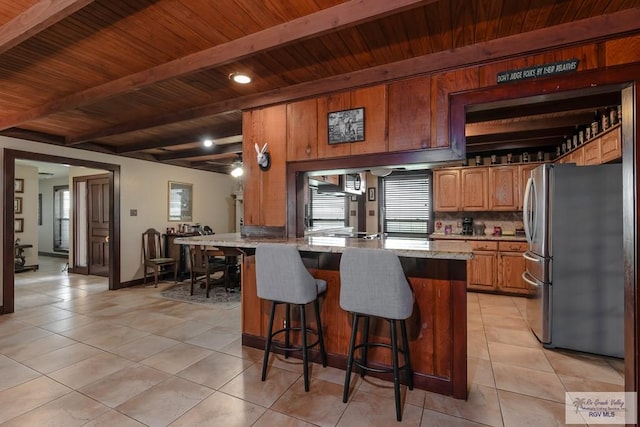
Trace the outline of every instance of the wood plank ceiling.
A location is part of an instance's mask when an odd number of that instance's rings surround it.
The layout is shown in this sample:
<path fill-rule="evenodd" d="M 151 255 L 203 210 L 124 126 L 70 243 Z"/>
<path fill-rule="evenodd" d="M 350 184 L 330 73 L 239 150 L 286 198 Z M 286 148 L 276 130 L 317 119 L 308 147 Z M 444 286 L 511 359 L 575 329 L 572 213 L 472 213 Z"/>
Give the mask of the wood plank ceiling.
<path fill-rule="evenodd" d="M 10 136 L 224 173 L 241 150 L 241 110 L 403 77 L 507 57 L 523 50 L 540 51 L 541 35 L 555 33 L 558 46 L 639 32 L 640 0 L 347 0 L 94 0 L 13 0 L 0 3 L 0 134 Z M 498 136 L 489 137 L 503 118 L 495 115 L 474 134 L 483 150 Z M 244 86 L 230 82 L 229 75 L 242 70 L 255 78 L 252 84 Z M 513 143 L 523 131 L 521 123 L 513 125 L 515 133 L 507 139 Z M 201 146 L 204 138 L 212 138 L 216 143 L 210 149 Z"/>

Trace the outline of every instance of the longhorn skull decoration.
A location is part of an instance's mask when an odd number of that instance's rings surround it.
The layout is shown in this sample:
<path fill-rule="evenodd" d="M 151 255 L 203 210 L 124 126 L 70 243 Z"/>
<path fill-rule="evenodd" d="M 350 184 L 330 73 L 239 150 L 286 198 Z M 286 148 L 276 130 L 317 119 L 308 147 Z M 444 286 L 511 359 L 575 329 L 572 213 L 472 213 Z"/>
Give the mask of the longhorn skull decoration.
<path fill-rule="evenodd" d="M 266 142 L 261 150 L 256 142 L 255 144 L 255 148 L 257 155 L 257 162 L 261 170 L 265 171 L 269 169 L 271 164 L 270 159 L 270 155 L 267 151 L 268 144 Z"/>

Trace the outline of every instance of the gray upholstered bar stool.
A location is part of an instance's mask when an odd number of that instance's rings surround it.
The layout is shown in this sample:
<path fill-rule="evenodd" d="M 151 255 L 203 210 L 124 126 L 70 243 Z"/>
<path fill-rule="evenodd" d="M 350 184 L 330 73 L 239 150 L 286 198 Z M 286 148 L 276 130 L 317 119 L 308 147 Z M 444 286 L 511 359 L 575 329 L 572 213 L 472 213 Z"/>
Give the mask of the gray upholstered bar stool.
<path fill-rule="evenodd" d="M 323 339 L 319 307 L 318 296 L 326 291 L 327 286 L 326 281 L 314 278 L 309 272 L 304 265 L 297 247 L 289 244 L 259 244 L 255 250 L 257 291 L 258 297 L 272 301 L 261 378 L 265 382 L 269 355 L 272 347 L 284 351 L 286 358 L 290 351 L 301 351 L 303 363 L 305 392 L 309 390 L 308 356 L 308 349 L 319 345 L 323 368 L 327 365 L 326 354 Z M 273 332 L 273 327 L 275 311 L 278 304 L 285 304 L 285 327 Z M 314 305 L 316 322 L 316 331 L 307 326 L 305 309 L 307 304 L 313 302 Z M 299 306 L 301 323 L 300 327 L 292 327 L 290 311 L 291 304 Z M 304 331 L 301 335 L 301 346 L 294 346 L 290 344 L 290 335 L 291 331 Z M 284 346 L 273 342 L 273 337 L 284 332 L 285 339 Z M 307 333 L 316 334 L 317 340 L 310 344 L 307 343 Z"/>
<path fill-rule="evenodd" d="M 341 308 L 354 314 L 347 363 L 343 397 L 344 404 L 348 399 L 351 373 L 354 362 L 360 369 L 363 377 L 366 371 L 382 373 L 393 373 L 396 410 L 396 417 L 399 422 L 402 418 L 402 411 L 400 391 L 400 370 L 404 369 L 409 389 L 413 389 L 413 376 L 410 358 L 406 324 L 405 320 L 411 316 L 413 310 L 414 298 L 398 257 L 390 251 L 373 249 L 347 248 L 342 255 L 340 265 L 340 304 Z M 384 347 L 392 350 L 392 369 L 371 368 L 367 363 L 367 352 L 370 347 Z M 390 344 L 385 342 L 369 342 L 369 323 L 371 315 L 389 321 L 390 331 Z M 361 343 L 356 345 L 356 339 L 360 318 L 365 318 L 365 323 Z M 398 349 L 397 323 L 401 324 L 402 348 Z M 399 366 L 398 353 L 403 353 L 404 366 Z M 353 354 L 360 348 L 360 358 L 356 359 Z"/>

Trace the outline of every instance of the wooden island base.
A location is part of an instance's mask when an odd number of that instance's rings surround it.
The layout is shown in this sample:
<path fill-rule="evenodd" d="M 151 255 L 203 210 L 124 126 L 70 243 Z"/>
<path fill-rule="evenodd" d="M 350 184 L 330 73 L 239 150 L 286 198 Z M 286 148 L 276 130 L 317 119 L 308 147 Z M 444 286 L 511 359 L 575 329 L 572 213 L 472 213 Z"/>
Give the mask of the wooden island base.
<path fill-rule="evenodd" d="M 415 258 L 400 257 L 414 293 L 416 301 L 412 317 L 407 322 L 412 363 L 414 371 L 413 381 L 416 388 L 464 399 L 467 397 L 467 368 L 466 261 L 457 259 Z M 320 299 L 321 315 L 329 366 L 345 370 L 351 327 L 351 315 L 340 308 L 339 303 L 340 286 L 339 273 L 340 253 L 300 252 L 306 265 L 314 276 L 327 281 L 327 293 Z M 256 297 L 255 258 L 249 250 L 243 258 L 242 281 L 242 345 L 264 349 L 270 303 Z M 369 352 L 369 360 L 380 365 L 391 366 L 390 351 L 376 347 Z M 371 322 L 371 337 L 388 342 L 388 322 Z M 278 311 L 274 325 L 283 325 L 284 319 L 283 311 Z M 316 363 L 320 360 L 318 351 L 314 349 L 312 358 Z M 298 322 L 297 311 L 292 310 L 292 322 Z M 314 319 L 310 310 L 308 318 Z M 382 374 L 382 378 L 392 379 Z"/>

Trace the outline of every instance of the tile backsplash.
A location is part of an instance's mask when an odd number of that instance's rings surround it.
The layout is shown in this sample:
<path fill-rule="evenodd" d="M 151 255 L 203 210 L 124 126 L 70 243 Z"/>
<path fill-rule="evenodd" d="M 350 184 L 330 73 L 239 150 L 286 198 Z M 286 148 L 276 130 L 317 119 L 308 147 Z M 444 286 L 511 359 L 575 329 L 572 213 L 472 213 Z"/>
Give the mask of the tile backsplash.
<path fill-rule="evenodd" d="M 484 222 L 486 227 L 485 234 L 491 234 L 494 227 L 498 226 L 502 228 L 503 233 L 515 233 L 516 228 L 523 228 L 523 223 L 522 212 L 435 212 L 434 225 L 434 233 L 444 233 L 445 227 L 450 224 L 452 230 L 452 234 L 462 234 L 462 218 L 469 217 L 473 218 L 474 225 L 478 222 Z"/>

